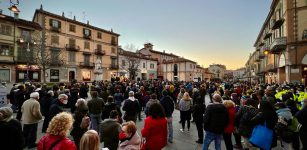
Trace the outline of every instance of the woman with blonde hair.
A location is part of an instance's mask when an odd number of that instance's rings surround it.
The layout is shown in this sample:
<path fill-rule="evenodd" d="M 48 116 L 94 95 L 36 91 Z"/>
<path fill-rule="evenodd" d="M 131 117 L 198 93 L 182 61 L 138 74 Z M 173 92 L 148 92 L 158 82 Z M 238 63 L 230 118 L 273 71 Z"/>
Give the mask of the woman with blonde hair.
<path fill-rule="evenodd" d="M 193 101 L 191 97 L 190 97 L 188 92 L 185 92 L 182 98 L 179 103 L 180 116 L 182 127 L 183 128 L 179 130 L 182 132 L 184 132 L 185 128 L 185 123 L 187 120 L 187 127 L 189 132 L 190 126 L 191 114 L 191 110 L 193 105 Z"/>
<path fill-rule="evenodd" d="M 224 130 L 223 136 L 226 147 L 227 150 L 233 150 L 233 146 L 231 137 L 233 132 L 235 131 L 235 126 L 234 128 L 235 121 L 235 117 L 236 113 L 235 104 L 232 100 L 225 100 L 223 103 L 227 109 L 228 115 L 228 122 L 226 128 Z"/>
<path fill-rule="evenodd" d="M 119 134 L 119 138 L 120 142 L 118 150 L 139 150 L 140 148 L 140 144 L 141 142 L 140 137 L 137 132 L 137 128 L 134 122 L 133 121 L 129 121 L 122 124 L 122 130 Z"/>
<path fill-rule="evenodd" d="M 80 141 L 80 150 L 99 150 L 100 146 L 100 140 L 98 134 L 95 130 L 88 130 L 88 131 L 84 133 Z"/>
<path fill-rule="evenodd" d="M 50 122 L 47 130 L 47 134 L 40 139 L 37 148 L 37 150 L 57 149 L 74 150 L 78 149 L 76 147 L 76 146 L 73 141 L 72 141 L 67 137 L 70 130 L 74 121 L 74 120 L 71 114 L 66 112 L 62 112 L 53 117 L 51 121 L 52 122 Z"/>

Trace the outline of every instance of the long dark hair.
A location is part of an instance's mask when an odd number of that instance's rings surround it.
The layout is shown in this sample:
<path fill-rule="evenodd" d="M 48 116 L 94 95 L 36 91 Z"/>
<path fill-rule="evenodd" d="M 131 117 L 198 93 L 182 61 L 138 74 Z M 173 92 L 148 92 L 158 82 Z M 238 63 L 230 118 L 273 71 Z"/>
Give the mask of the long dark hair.
<path fill-rule="evenodd" d="M 259 111 L 260 113 L 261 111 L 266 119 L 274 117 L 275 114 L 276 116 L 276 113 L 273 106 L 269 101 L 264 100 L 260 102 L 260 106 Z"/>
<path fill-rule="evenodd" d="M 150 117 L 151 115 L 153 119 L 162 118 L 166 117 L 165 116 L 165 113 L 164 108 L 160 105 L 162 104 L 157 103 L 153 103 L 149 108 L 149 112 L 148 113 Z"/>

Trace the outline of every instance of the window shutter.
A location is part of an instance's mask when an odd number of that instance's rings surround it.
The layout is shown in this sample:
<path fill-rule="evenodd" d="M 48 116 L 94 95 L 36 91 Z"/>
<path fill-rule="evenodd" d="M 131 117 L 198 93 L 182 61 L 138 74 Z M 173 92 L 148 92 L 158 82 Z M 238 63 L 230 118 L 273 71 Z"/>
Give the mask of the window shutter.
<path fill-rule="evenodd" d="M 52 26 L 52 23 L 53 19 L 49 19 L 49 25 Z"/>
<path fill-rule="evenodd" d="M 89 36 L 91 36 L 91 30 L 89 30 Z"/>
<path fill-rule="evenodd" d="M 59 28 L 61 28 L 61 21 L 58 21 L 59 25 Z"/>
<path fill-rule="evenodd" d="M 83 33 L 85 36 L 85 28 L 83 28 Z"/>

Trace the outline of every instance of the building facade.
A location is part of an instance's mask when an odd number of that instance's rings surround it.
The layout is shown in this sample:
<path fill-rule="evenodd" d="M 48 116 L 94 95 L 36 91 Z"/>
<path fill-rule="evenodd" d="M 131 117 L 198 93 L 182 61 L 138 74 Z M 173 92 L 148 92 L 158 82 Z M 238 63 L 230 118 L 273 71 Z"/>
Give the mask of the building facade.
<path fill-rule="evenodd" d="M 34 64 L 33 56 L 34 58 L 33 50 L 35 46 L 33 41 L 31 41 L 31 37 L 35 35 L 41 35 L 41 28 L 39 24 L 30 21 L 24 20 L 19 18 L 17 14 L 13 17 L 2 14 L 0 14 L 0 81 L 11 82 L 21 82 L 27 80 L 27 79 L 35 81 L 40 81 L 41 77 L 40 68 Z"/>
<path fill-rule="evenodd" d="M 72 19 L 65 17 L 63 12 L 61 16 L 44 10 L 41 5 L 41 8 L 36 10 L 32 21 L 35 22 L 42 26 L 43 30 L 43 36 L 46 38 L 45 43 L 46 53 L 50 54 L 51 62 L 44 75 L 46 78 L 47 82 L 67 82 L 75 80 L 80 81 L 89 82 L 95 80 L 108 80 L 118 75 L 118 40 L 119 34 L 96 27 L 89 24 L 89 20 L 85 23 L 78 21 L 74 18 Z M 101 66 L 100 71 L 94 71 L 95 66 Z M 102 75 L 94 77 L 97 73 Z"/>
<path fill-rule="evenodd" d="M 270 9 L 269 13 L 261 29 L 254 45 L 255 50 L 249 58 L 246 64 L 246 70 L 250 78 L 261 83 L 271 83 L 296 82 L 300 82 L 306 85 L 307 75 L 307 24 L 306 20 L 307 16 L 307 0 L 273 0 Z"/>
<path fill-rule="evenodd" d="M 158 65 L 157 67 L 158 61 L 158 60 L 147 55 L 142 54 L 140 53 L 123 50 L 122 48 L 117 49 L 119 50 L 119 75 L 121 79 L 126 78 L 130 78 L 129 68 L 137 68 L 136 77 L 135 75 L 134 80 L 150 80 L 157 79 L 157 71 Z M 135 61 L 139 63 L 138 64 L 132 65 L 130 63 L 131 61 Z"/>
<path fill-rule="evenodd" d="M 175 58 L 177 59 L 165 61 L 162 65 L 162 69 L 163 75 L 164 76 L 166 80 L 173 81 L 194 81 L 194 78 L 197 82 L 198 81 L 197 70 L 196 65 L 197 67 L 197 63 L 193 61 L 183 58 Z"/>
<path fill-rule="evenodd" d="M 217 64 L 212 64 L 211 66 L 210 64 L 208 69 L 212 74 L 213 72 L 213 78 L 223 80 L 225 75 L 226 67 L 225 65 Z"/>
<path fill-rule="evenodd" d="M 233 70 L 233 77 L 234 81 L 245 81 L 245 76 L 246 68 L 238 68 L 240 69 Z"/>

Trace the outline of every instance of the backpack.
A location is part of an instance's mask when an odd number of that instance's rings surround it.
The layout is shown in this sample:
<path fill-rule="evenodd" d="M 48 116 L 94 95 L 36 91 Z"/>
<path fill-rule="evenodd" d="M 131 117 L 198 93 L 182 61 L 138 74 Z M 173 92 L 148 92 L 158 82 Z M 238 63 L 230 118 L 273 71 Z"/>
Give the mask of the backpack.
<path fill-rule="evenodd" d="M 290 119 L 288 120 L 281 116 L 280 117 L 279 115 L 278 120 L 274 128 L 275 131 L 278 137 L 280 137 L 282 140 L 283 141 L 287 143 L 291 143 L 294 136 L 294 132 L 289 129 L 290 124 L 291 124 L 293 119 Z"/>

